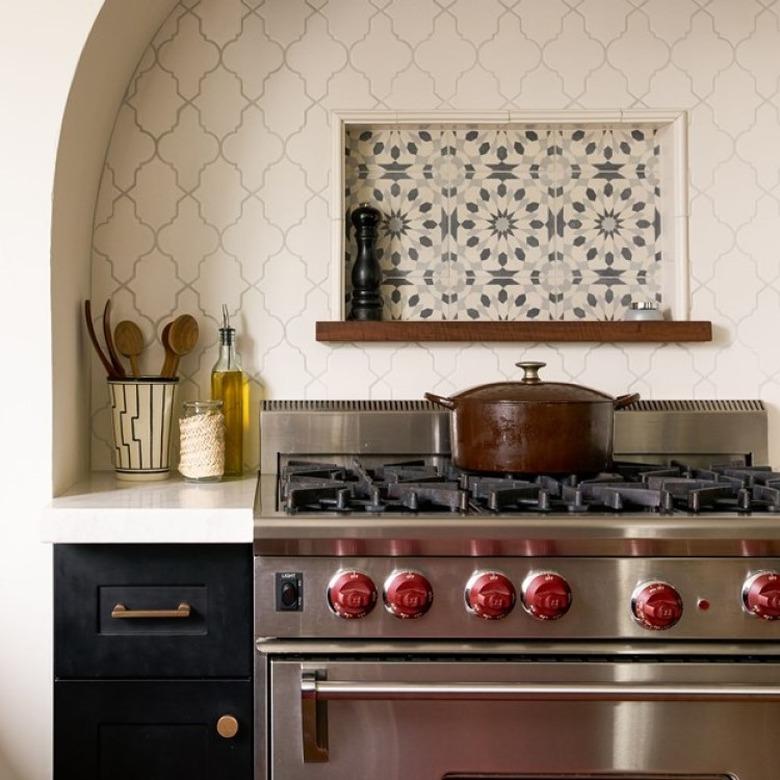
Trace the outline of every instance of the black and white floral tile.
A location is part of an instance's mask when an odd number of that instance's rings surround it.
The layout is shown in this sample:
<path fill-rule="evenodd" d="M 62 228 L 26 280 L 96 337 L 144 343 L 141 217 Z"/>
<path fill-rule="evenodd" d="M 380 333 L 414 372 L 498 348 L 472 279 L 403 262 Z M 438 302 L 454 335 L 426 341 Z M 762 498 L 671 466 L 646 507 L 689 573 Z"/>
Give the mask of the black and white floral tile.
<path fill-rule="evenodd" d="M 349 273 L 355 249 L 348 213 L 360 203 L 371 203 L 383 213 L 378 244 L 386 319 L 471 319 L 478 320 L 557 319 L 620 320 L 633 301 L 661 301 L 661 244 L 659 150 L 655 127 L 500 126 L 490 125 L 369 126 L 355 125 L 347 127 L 345 157 L 347 300 L 349 296 Z"/>

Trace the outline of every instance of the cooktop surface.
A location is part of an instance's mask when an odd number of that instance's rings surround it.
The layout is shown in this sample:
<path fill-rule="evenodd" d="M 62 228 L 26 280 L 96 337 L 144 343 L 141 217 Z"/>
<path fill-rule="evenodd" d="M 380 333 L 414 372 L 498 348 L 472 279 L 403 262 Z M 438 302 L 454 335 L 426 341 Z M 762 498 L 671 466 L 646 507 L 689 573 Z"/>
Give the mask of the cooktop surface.
<path fill-rule="evenodd" d="M 390 514 L 533 515 L 641 512 L 663 515 L 720 513 L 745 514 L 759 513 L 780 514 L 780 473 L 768 468 L 715 464 L 705 469 L 674 462 L 669 465 L 617 462 L 610 472 L 580 475 L 514 474 L 478 474 L 462 471 L 447 463 L 432 464 L 423 459 L 368 466 L 355 457 L 348 465 L 312 460 L 290 460 L 281 468 L 277 481 L 276 509 L 287 514 L 362 514 L 379 516 Z"/>

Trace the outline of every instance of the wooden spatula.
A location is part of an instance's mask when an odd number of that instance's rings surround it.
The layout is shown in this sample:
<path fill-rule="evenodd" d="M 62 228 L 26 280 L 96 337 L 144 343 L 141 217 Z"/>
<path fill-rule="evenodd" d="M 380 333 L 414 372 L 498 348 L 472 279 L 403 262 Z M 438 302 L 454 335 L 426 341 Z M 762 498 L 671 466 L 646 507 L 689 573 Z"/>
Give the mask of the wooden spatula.
<path fill-rule="evenodd" d="M 110 360 L 105 355 L 99 343 L 94 327 L 91 306 L 91 302 L 88 298 L 84 303 L 84 309 L 86 324 L 89 336 L 95 350 L 110 380 L 116 378 L 115 372 Z"/>
<path fill-rule="evenodd" d="M 126 373 L 124 367 L 119 359 L 118 355 L 114 346 L 110 319 L 111 311 L 111 302 L 110 298 L 106 302 L 103 314 L 103 322 L 104 336 L 109 358 L 114 370 L 114 374 L 119 377 L 125 377 Z"/>

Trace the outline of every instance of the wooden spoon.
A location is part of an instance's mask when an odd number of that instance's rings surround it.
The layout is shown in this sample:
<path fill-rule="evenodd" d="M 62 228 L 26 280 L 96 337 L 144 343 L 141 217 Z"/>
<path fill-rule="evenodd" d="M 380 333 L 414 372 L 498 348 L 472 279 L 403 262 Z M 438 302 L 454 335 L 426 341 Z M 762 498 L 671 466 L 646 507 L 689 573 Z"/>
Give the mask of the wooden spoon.
<path fill-rule="evenodd" d="M 199 336 L 199 327 L 194 317 L 188 314 L 184 314 L 176 318 L 172 323 L 168 339 L 171 349 L 175 354 L 171 376 L 176 376 L 178 367 L 179 359 L 193 350 L 197 343 Z"/>
<path fill-rule="evenodd" d="M 170 329 L 167 334 L 166 357 L 168 363 L 168 349 L 173 353 L 173 359 L 168 367 L 168 372 L 162 375 L 169 377 L 175 377 L 177 372 L 179 359 L 193 350 L 199 338 L 199 327 L 194 317 L 186 313 L 176 318 L 170 325 Z M 164 331 L 163 335 L 164 339 L 166 335 Z"/>
<path fill-rule="evenodd" d="M 114 374 L 120 378 L 126 376 L 125 370 L 119 358 L 114 346 L 111 326 L 110 322 L 111 306 L 110 297 L 106 302 L 103 314 L 103 322 L 104 336 L 109 358 L 114 370 Z"/>
<path fill-rule="evenodd" d="M 161 342 L 165 351 L 164 361 L 159 376 L 166 377 L 172 376 L 172 367 L 176 356 L 170 347 L 169 336 L 172 325 L 172 321 L 164 326 L 161 336 Z"/>
<path fill-rule="evenodd" d="M 144 347 L 144 341 L 143 334 L 139 326 L 135 323 L 131 321 L 126 320 L 118 323 L 114 331 L 114 341 L 116 348 L 120 354 L 129 359 L 133 376 L 138 377 L 140 374 L 138 363 L 138 358 L 142 352 Z"/>

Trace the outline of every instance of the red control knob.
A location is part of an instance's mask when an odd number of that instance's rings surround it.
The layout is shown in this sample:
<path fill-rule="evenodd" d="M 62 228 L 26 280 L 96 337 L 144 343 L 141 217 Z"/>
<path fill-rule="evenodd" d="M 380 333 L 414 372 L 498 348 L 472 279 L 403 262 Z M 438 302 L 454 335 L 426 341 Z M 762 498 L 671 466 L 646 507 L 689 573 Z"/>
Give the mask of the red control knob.
<path fill-rule="evenodd" d="M 330 582 L 327 591 L 328 600 L 332 609 L 339 617 L 347 619 L 362 618 L 372 610 L 377 600 L 377 590 L 371 578 L 359 571 L 350 570 L 337 573 Z"/>
<path fill-rule="evenodd" d="M 399 618 L 419 618 L 427 612 L 433 600 L 433 591 L 430 583 L 426 577 L 416 571 L 396 571 L 386 580 L 384 588 L 384 598 L 386 607 L 390 613 Z"/>
<path fill-rule="evenodd" d="M 683 610 L 683 604 L 681 596 L 673 586 L 665 582 L 659 581 L 641 583 L 634 591 L 631 604 L 634 617 L 641 626 L 650 630 L 661 630 L 671 628 L 680 620 Z"/>
<path fill-rule="evenodd" d="M 534 617 L 541 620 L 555 620 L 566 614 L 570 607 L 572 599 L 571 590 L 566 580 L 556 572 L 536 572 L 528 575 L 522 586 L 522 602 L 525 609 Z"/>
<path fill-rule="evenodd" d="M 486 619 L 500 619 L 509 614 L 515 605 L 516 593 L 511 581 L 503 574 L 496 572 L 477 572 L 468 581 L 465 594 L 467 606 L 474 614 Z"/>
<path fill-rule="evenodd" d="M 773 571 L 761 571 L 748 578 L 743 585 L 742 596 L 745 609 L 754 616 L 767 620 L 773 620 L 780 619 L 780 574 Z"/>

